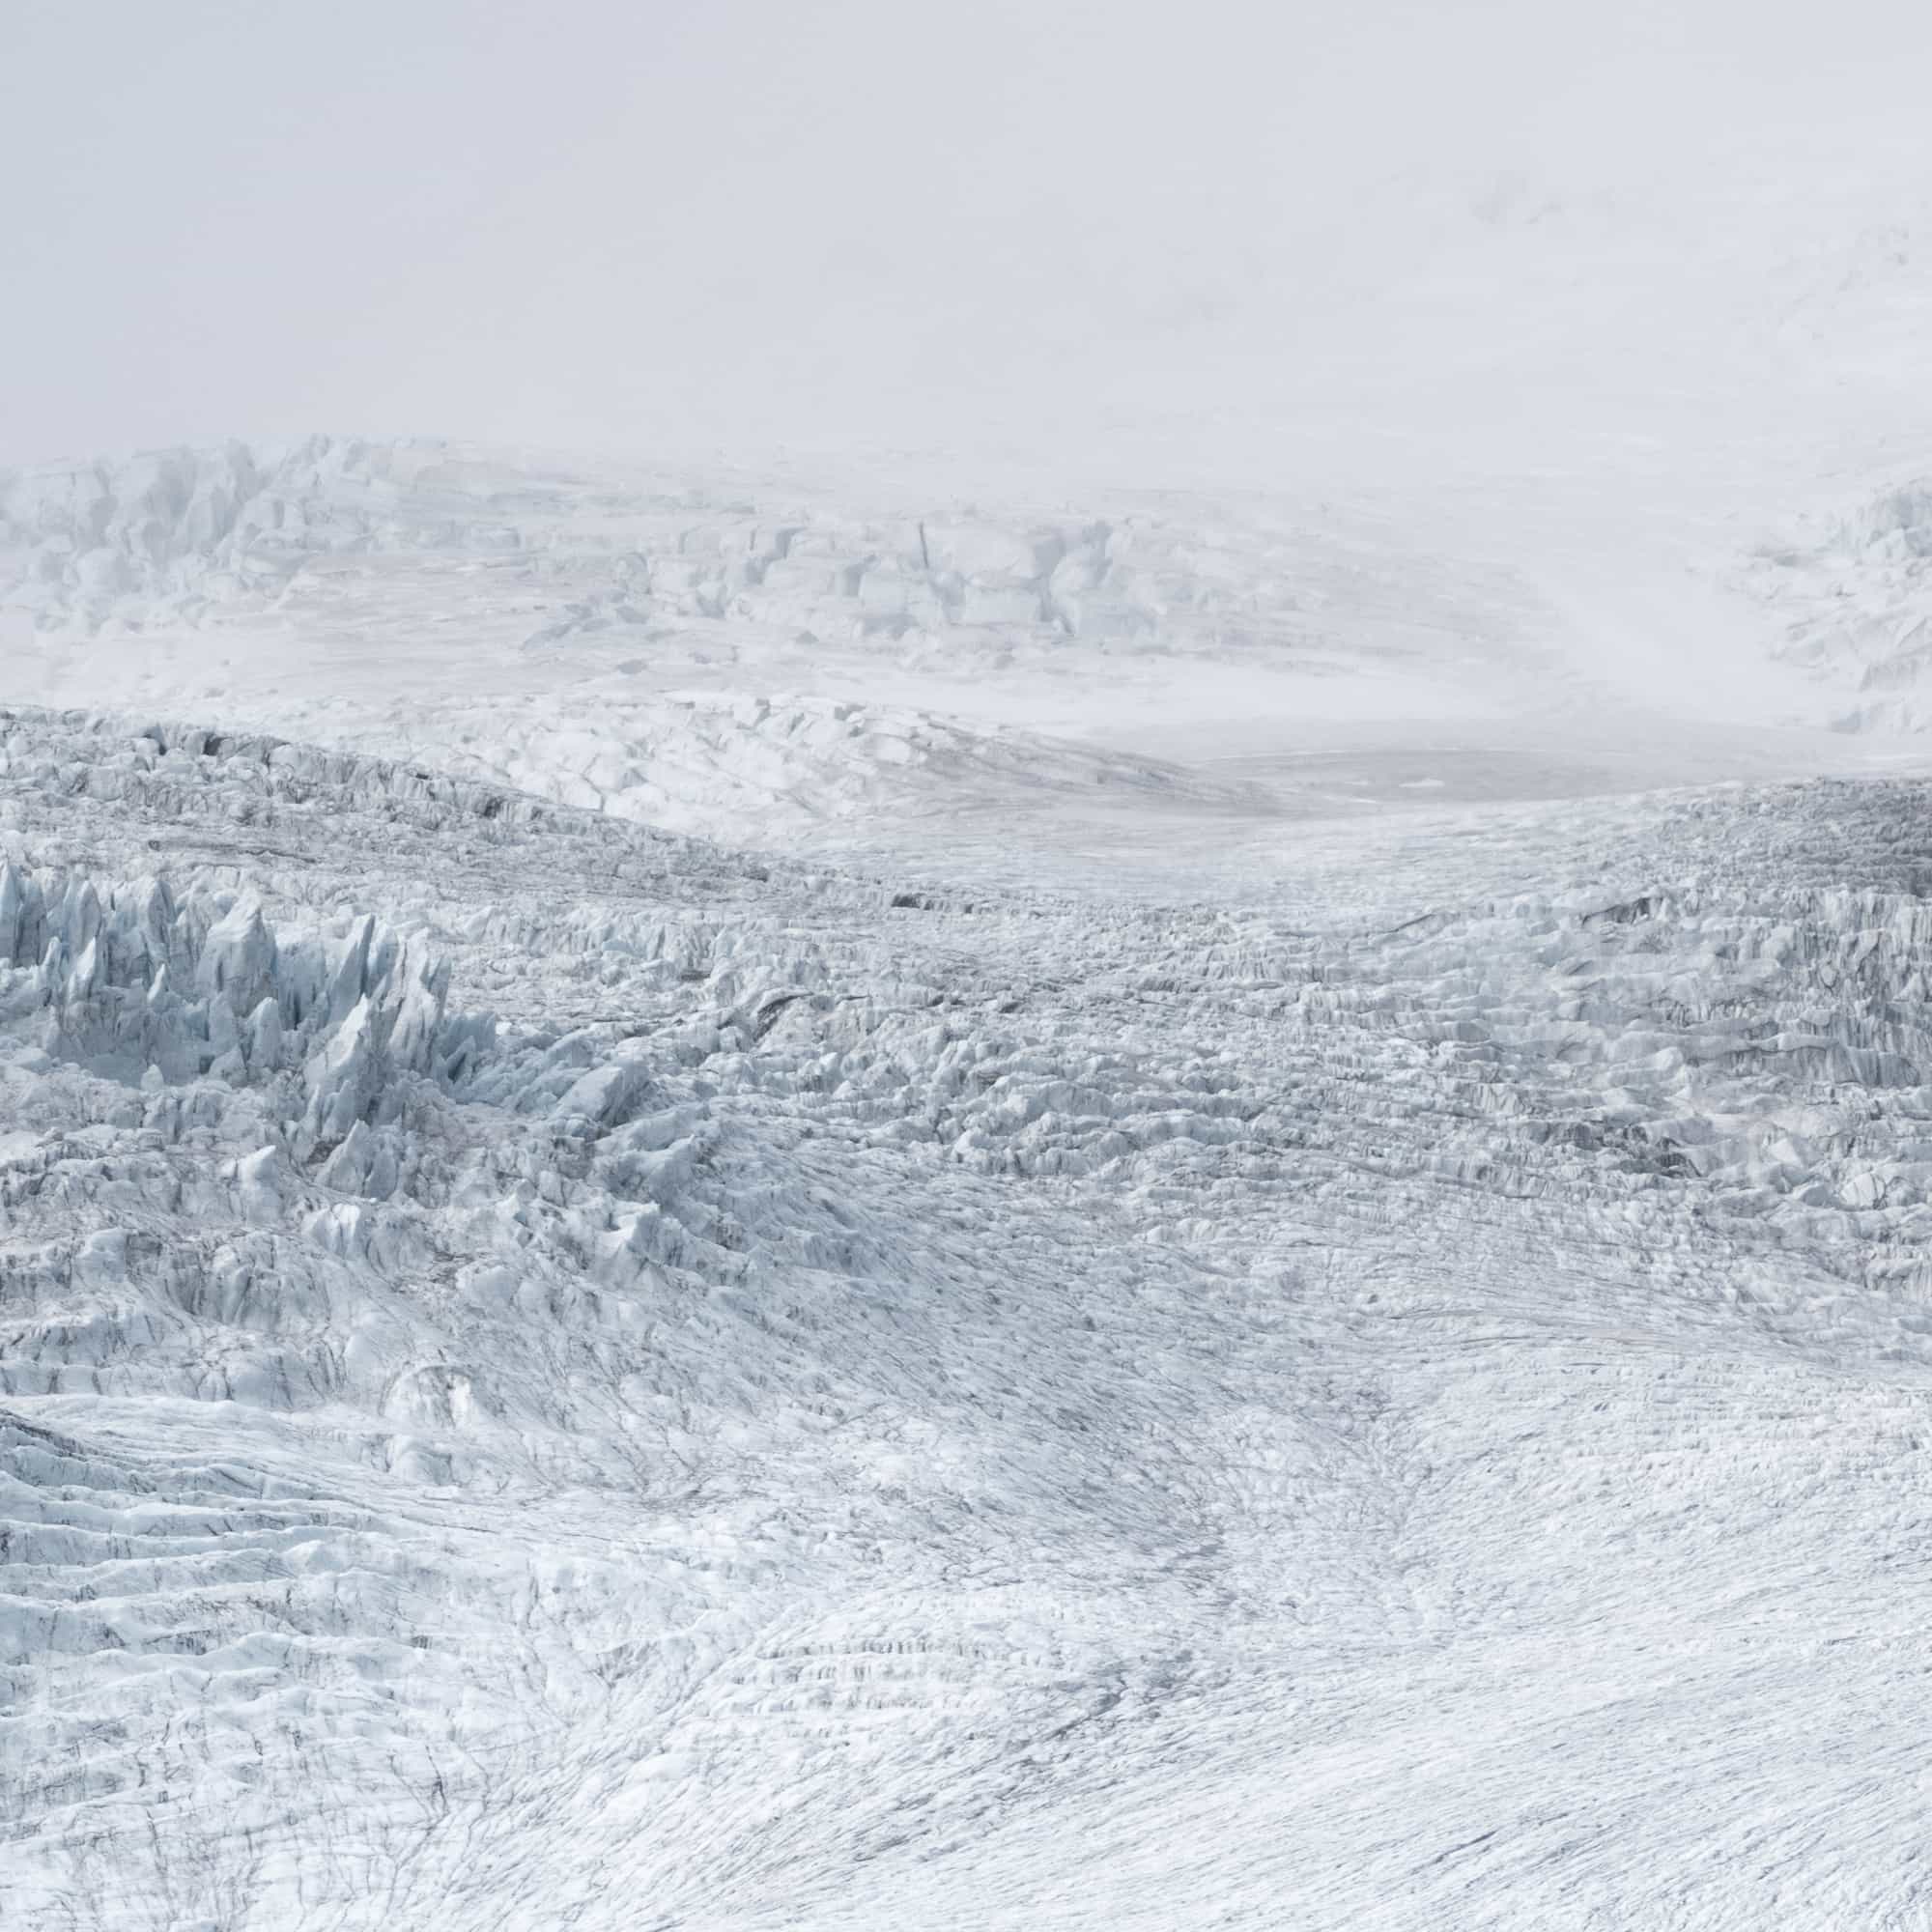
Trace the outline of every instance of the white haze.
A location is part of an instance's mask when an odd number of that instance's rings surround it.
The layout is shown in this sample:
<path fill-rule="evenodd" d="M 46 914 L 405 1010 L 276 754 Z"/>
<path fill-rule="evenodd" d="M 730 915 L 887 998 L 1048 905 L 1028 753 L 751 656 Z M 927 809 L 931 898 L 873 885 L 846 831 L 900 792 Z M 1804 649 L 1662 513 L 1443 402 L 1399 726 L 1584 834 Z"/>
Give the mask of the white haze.
<path fill-rule="evenodd" d="M 890 452 L 1025 475 L 1154 485 L 1599 464 L 1657 437 L 1705 449 L 1738 434 L 1733 405 L 1817 416 L 1821 397 L 1871 438 L 1927 426 L 1918 277 L 1890 313 L 1809 316 L 1819 274 L 1837 292 L 1859 239 L 1924 217 L 1929 151 L 1920 89 L 1932 43 L 1922 9 L 1884 6 L 1286 5 L 710 5 L 144 6 L 15 8 L 0 103 L 0 159 L 14 187 L 0 285 L 10 461 L 318 428 L 819 464 Z"/>

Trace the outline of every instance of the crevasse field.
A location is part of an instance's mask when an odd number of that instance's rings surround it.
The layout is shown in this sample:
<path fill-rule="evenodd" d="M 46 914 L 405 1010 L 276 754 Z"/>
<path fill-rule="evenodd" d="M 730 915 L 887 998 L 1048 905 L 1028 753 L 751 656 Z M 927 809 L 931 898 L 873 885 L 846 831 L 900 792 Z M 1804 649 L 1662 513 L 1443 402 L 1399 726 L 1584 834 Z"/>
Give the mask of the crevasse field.
<path fill-rule="evenodd" d="M 0 44 L 0 1932 L 1932 1932 L 1932 36 L 1901 0 L 1447 3 L 708 4 L 101 5 L 12 9 Z"/>
<path fill-rule="evenodd" d="M 1791 536 L 1770 523 L 1696 558 L 1695 592 L 1765 663 L 1726 717 L 1601 661 L 1546 576 L 1415 536 L 1393 511 L 1183 497 L 879 509 L 760 479 L 683 480 L 450 447 L 320 440 L 12 474 L 3 487 L 10 708 L 0 715 L 0 1884 L 21 1928 L 1920 1926 L 1932 1912 L 1923 1856 L 1932 1462 L 1932 815 L 1907 723 L 1932 609 L 1932 489 L 1886 480 Z"/>

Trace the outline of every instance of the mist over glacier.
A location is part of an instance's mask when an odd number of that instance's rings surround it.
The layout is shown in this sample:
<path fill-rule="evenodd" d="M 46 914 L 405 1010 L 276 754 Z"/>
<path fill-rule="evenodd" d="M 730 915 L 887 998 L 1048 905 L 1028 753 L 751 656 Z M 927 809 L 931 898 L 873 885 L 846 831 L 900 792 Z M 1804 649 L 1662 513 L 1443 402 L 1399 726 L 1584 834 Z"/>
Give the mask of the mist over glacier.
<path fill-rule="evenodd" d="M 0 268 L 0 1925 L 31 1932 L 868 1927 L 1900 1928 L 1922 1925 L 1932 1230 L 1932 332 L 1926 21 L 1903 6 L 1374 7 L 571 7 L 191 5 L 23 10 L 0 81 L 0 156 L 16 189 Z"/>

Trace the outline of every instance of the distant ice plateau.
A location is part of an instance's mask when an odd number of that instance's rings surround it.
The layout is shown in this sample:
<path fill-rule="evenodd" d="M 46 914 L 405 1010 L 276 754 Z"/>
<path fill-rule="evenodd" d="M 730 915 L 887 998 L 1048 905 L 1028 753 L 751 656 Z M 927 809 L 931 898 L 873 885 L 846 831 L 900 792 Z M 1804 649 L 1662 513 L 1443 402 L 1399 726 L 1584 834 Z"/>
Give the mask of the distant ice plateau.
<path fill-rule="evenodd" d="M 1115 775 L 1211 798 L 1286 778 L 1288 810 L 1341 802 L 1316 758 L 1439 747 L 1452 768 L 1399 775 L 1458 789 L 1453 760 L 1479 753 L 1500 773 L 1534 743 L 1547 767 L 1487 787 L 1534 797 L 1609 756 L 1611 787 L 1797 770 L 1862 754 L 1818 742 L 1847 732 L 1890 744 L 1921 723 L 1914 695 L 1926 639 L 1932 496 L 1924 482 L 1730 506 L 1722 517 L 1633 519 L 1629 500 L 1544 487 L 1468 497 L 1461 521 L 1387 493 L 1328 499 L 1174 493 L 986 505 L 883 491 L 871 504 L 793 480 L 573 464 L 448 445 L 319 438 L 279 449 L 229 446 L 0 476 L 0 613 L 14 696 L 57 704 L 123 702 L 453 764 L 526 790 L 690 831 L 780 839 L 980 805 L 1002 811 L 1009 787 L 1083 790 Z"/>

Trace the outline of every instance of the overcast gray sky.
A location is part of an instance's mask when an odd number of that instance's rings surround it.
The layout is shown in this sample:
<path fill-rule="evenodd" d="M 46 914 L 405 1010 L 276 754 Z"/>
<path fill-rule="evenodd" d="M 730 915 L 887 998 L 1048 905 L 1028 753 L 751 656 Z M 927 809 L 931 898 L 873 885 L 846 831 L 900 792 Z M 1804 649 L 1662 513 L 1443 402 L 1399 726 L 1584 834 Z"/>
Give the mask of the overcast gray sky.
<path fill-rule="evenodd" d="M 0 89 L 0 161 L 9 189 L 0 282 L 1 462 L 35 462 L 174 440 L 335 430 L 678 451 L 952 446 L 1148 448 L 1151 462 L 1256 447 L 1319 407 L 1403 415 L 1523 368 L 1542 399 L 1622 355 L 1626 387 L 1665 389 L 1730 366 L 1739 314 L 1883 269 L 1889 242 L 1855 238 L 1925 209 L 1927 9 L 1886 1 L 1565 5 L 1562 0 L 1078 1 L 502 5 L 494 0 L 10 0 Z M 1924 327 L 1917 297 L 1889 282 L 1859 308 L 1861 336 Z"/>

